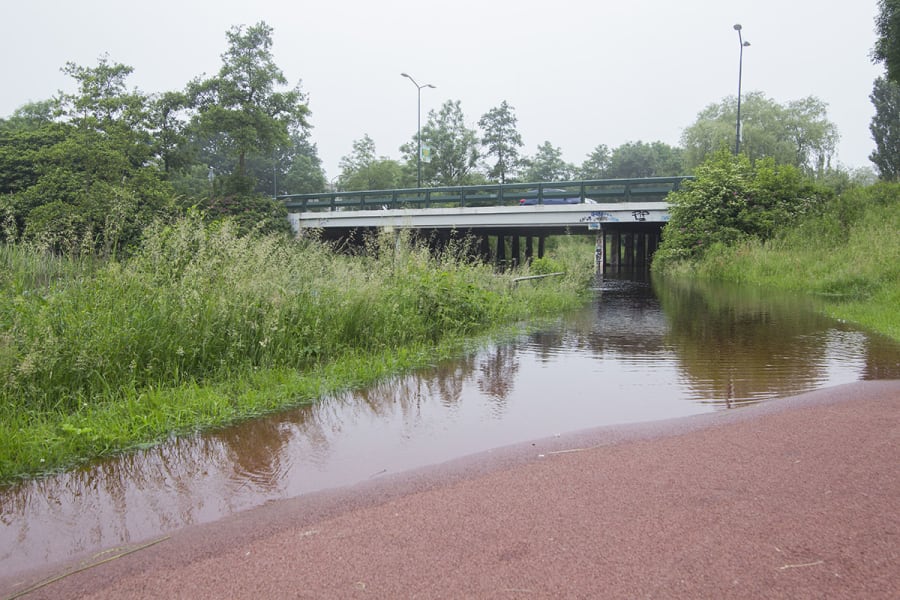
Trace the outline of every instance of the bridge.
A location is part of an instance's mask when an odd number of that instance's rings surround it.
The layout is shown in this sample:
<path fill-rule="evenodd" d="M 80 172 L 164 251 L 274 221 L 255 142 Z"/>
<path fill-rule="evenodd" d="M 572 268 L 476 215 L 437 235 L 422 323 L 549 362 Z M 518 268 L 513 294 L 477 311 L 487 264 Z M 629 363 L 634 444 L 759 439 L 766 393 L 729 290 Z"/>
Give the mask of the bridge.
<path fill-rule="evenodd" d="M 604 266 L 632 266 L 646 264 L 658 245 L 662 227 L 668 220 L 667 194 L 678 189 L 688 177 L 655 178 L 523 183 L 286 195 L 278 197 L 285 203 L 294 232 L 317 231 L 326 240 L 344 241 L 364 239 L 365 233 L 380 229 L 411 230 L 425 236 L 438 248 L 455 238 L 470 237 L 478 240 L 479 255 L 501 264 L 516 263 L 533 258 L 536 239 L 538 257 L 543 256 L 546 236 L 563 234 L 593 234 L 597 236 L 598 261 Z"/>

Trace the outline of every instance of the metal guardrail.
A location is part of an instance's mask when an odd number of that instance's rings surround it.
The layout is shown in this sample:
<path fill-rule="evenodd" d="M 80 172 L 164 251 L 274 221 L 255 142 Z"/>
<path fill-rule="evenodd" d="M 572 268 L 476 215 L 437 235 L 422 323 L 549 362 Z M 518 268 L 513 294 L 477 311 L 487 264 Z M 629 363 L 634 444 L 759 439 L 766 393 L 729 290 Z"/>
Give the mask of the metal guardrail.
<path fill-rule="evenodd" d="M 535 199 L 537 204 L 563 198 L 577 198 L 582 202 L 593 200 L 597 202 L 626 202 L 657 197 L 663 199 L 668 193 L 678 190 L 683 182 L 693 178 L 688 176 L 633 179 L 621 179 L 476 185 L 344 192 L 330 192 L 311 194 L 279 195 L 277 199 L 282 200 L 289 211 L 299 212 L 314 211 L 359 210 L 405 208 L 450 208 L 461 207 L 518 205 L 522 199 Z"/>

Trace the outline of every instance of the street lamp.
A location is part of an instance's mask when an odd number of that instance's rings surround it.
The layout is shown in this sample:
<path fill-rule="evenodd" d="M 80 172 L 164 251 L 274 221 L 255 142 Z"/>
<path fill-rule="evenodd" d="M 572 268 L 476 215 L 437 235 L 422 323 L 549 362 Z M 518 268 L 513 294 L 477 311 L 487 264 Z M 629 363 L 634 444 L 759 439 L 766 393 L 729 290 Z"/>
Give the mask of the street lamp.
<path fill-rule="evenodd" d="M 732 27 L 738 32 L 740 48 L 739 71 L 737 106 L 736 134 L 735 155 L 740 154 L 741 130 L 741 121 L 740 117 L 741 105 L 741 90 L 742 68 L 742 64 L 743 48 L 751 45 L 748 41 L 743 41 L 741 32 L 742 28 L 741 24 L 736 24 Z"/>
<path fill-rule="evenodd" d="M 421 92 L 422 88 L 432 88 L 436 89 L 436 86 L 429 84 L 420 85 L 408 74 L 404 72 L 400 75 L 409 79 L 417 88 L 418 104 L 417 115 L 417 187 L 421 188 Z"/>

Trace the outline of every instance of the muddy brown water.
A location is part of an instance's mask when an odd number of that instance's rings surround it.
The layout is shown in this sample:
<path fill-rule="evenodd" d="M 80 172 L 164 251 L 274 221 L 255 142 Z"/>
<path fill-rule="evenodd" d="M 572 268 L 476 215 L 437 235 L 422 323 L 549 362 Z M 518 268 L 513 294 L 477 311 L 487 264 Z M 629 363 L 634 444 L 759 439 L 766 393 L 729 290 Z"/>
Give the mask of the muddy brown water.
<path fill-rule="evenodd" d="M 600 279 L 593 304 L 553 325 L 510 342 L 490 345 L 464 358 L 238 426 L 181 439 L 73 471 L 0 489 L 0 577 L 64 561 L 85 553 L 150 539 L 190 524 L 209 522 L 272 501 L 346 485 L 518 442 L 598 426 L 666 419 L 746 405 L 856 380 L 900 377 L 900 345 L 816 314 L 807 303 L 740 289 L 657 286 L 634 276 Z"/>

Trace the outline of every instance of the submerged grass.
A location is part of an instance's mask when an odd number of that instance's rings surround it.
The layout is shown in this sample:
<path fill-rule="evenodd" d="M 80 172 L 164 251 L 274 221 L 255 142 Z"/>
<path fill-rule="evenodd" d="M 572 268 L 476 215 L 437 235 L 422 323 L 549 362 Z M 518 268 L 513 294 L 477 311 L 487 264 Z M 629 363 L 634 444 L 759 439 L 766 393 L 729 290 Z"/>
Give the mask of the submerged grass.
<path fill-rule="evenodd" d="M 747 241 L 739 245 L 714 247 L 699 261 L 679 264 L 668 270 L 666 274 L 732 282 L 807 293 L 818 297 L 823 311 L 836 318 L 854 322 L 866 328 L 900 340 L 900 213 L 900 184 L 879 184 L 874 186 L 849 190 L 820 211 L 795 227 L 786 229 L 770 242 Z"/>
<path fill-rule="evenodd" d="M 565 311 L 582 303 L 591 277 L 590 255 L 579 261 L 565 255 L 559 260 L 568 274 L 548 284 L 514 286 L 513 279 L 527 271 L 497 273 L 489 266 L 465 261 L 466 247 L 451 248 L 439 256 L 394 235 L 371 240 L 367 252 L 358 256 L 344 256 L 315 241 L 239 235 L 228 223 L 208 228 L 192 218 L 151 228 L 136 255 L 124 262 L 100 262 L 62 259 L 11 246 L 0 247 L 0 264 L 5 265 L 0 303 L 0 482 L 53 471 L 96 457 L 155 443 L 170 436 L 221 425 L 306 402 L 336 390 L 367 384 L 397 372 L 423 366 L 465 350 L 466 340 L 495 328 Z"/>

